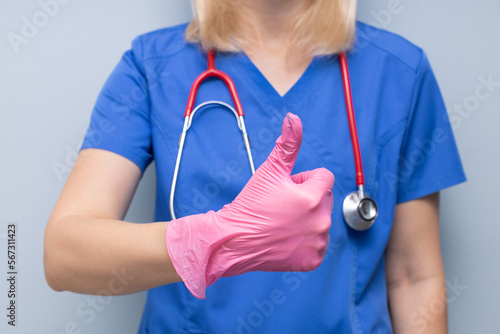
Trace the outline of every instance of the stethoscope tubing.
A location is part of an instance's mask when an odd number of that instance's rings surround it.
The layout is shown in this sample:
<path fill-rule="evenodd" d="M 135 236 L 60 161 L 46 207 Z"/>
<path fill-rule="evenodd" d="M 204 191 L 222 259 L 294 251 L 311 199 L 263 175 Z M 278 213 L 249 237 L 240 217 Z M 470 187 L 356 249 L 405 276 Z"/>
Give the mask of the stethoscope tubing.
<path fill-rule="evenodd" d="M 256 173 L 251 151 L 250 142 L 245 126 L 243 109 L 234 84 L 230 77 L 225 73 L 215 68 L 215 58 L 213 50 L 208 50 L 207 55 L 207 70 L 200 74 L 194 82 L 191 88 L 184 116 L 184 123 L 179 142 L 179 148 L 174 169 L 169 200 L 169 210 L 172 219 L 176 219 L 174 207 L 174 199 L 179 170 L 185 143 L 187 132 L 191 126 L 194 116 L 198 110 L 209 105 L 215 104 L 226 108 L 232 111 L 236 118 L 238 126 L 241 131 L 249 162 L 252 174 Z M 365 194 L 364 189 L 364 176 L 355 116 L 354 111 L 350 78 L 347 60 L 345 53 L 340 53 L 339 60 L 342 77 L 346 108 L 355 164 L 357 191 L 350 194 L 344 199 L 343 210 L 345 219 L 348 225 L 356 230 L 364 230 L 371 227 L 378 214 L 378 210 L 375 201 Z M 199 87 L 204 80 L 211 77 L 216 77 L 222 80 L 226 85 L 231 95 L 235 108 L 228 104 L 220 101 L 208 101 L 200 104 L 194 109 L 194 105 Z M 374 211 L 373 217 L 366 218 L 360 211 L 363 201 L 366 205 L 368 201 Z"/>
<path fill-rule="evenodd" d="M 238 126 L 242 134 L 243 140 L 247 155 L 252 175 L 255 173 L 255 169 L 253 157 L 251 151 L 250 141 L 247 133 L 243 115 L 239 116 L 237 111 L 230 105 L 224 102 L 212 100 L 214 101 L 207 101 L 198 105 L 187 117 L 185 115 L 183 129 L 179 141 L 179 148 L 174 169 L 174 172 L 171 186 L 169 200 L 169 209 L 172 219 L 176 219 L 174 204 L 175 190 L 177 182 L 179 170 L 186 139 L 187 133 L 192 124 L 193 119 L 197 111 L 210 105 L 217 105 L 222 106 L 232 111 L 236 118 Z"/>

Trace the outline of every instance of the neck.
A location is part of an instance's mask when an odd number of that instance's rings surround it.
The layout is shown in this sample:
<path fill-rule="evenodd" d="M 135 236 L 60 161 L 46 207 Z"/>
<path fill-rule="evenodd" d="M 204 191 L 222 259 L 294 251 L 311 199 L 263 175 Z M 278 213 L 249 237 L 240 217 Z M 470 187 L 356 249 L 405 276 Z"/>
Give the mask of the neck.
<path fill-rule="evenodd" d="M 243 47 L 250 49 L 262 49 L 288 51 L 290 48 L 290 42 L 293 30 L 293 27 L 298 15 L 304 10 L 310 0 L 240 0 L 242 15 L 245 19 L 242 25 L 242 33 L 246 40 L 250 44 Z"/>
<path fill-rule="evenodd" d="M 242 38 L 242 49 L 280 95 L 284 95 L 303 74 L 312 59 L 304 50 L 299 50 L 297 46 L 293 44 L 293 30 L 297 19 L 313 0 L 239 0 L 239 9 L 242 19 L 239 34 Z"/>

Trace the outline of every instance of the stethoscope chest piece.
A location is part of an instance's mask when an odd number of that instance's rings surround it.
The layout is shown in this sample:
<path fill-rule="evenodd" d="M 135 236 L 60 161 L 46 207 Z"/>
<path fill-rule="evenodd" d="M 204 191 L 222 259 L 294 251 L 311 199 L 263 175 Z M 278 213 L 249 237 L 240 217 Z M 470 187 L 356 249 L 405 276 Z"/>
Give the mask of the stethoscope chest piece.
<path fill-rule="evenodd" d="M 364 193 L 364 192 L 361 186 L 360 189 L 351 193 L 344 199 L 343 206 L 343 215 L 348 226 L 357 231 L 363 231 L 369 229 L 373 225 L 378 214 L 378 209 L 374 200 Z"/>

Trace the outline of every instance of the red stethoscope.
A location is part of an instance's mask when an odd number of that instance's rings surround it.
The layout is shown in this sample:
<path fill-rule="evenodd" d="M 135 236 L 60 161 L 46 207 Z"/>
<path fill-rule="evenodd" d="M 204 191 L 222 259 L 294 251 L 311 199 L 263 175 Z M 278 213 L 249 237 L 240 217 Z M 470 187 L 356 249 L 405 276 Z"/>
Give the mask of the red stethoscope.
<path fill-rule="evenodd" d="M 216 104 L 224 107 L 232 111 L 236 118 L 238 126 L 242 134 L 245 147 L 248 157 L 252 175 L 255 171 L 249 140 L 244 121 L 244 112 L 234 84 L 231 78 L 225 73 L 215 68 L 215 58 L 213 50 L 208 50 L 207 55 L 208 69 L 198 76 L 192 85 L 184 115 L 184 124 L 179 143 L 179 148 L 177 156 L 171 188 L 169 206 L 171 216 L 172 220 L 176 218 L 174 210 L 174 197 L 180 163 L 184 147 L 187 131 L 191 126 L 193 117 L 197 111 L 206 106 Z M 357 190 L 351 193 L 344 199 L 343 206 L 343 213 L 346 224 L 355 230 L 362 231 L 370 228 L 373 224 L 378 214 L 378 209 L 374 200 L 364 192 L 364 178 L 363 169 L 353 105 L 349 73 L 347 61 L 345 54 L 341 52 L 339 59 L 342 74 L 346 107 L 355 163 Z M 209 101 L 199 104 L 195 109 L 194 106 L 199 87 L 204 80 L 211 77 L 215 77 L 220 79 L 225 83 L 229 90 L 234 104 L 234 108 L 229 104 L 219 101 Z"/>

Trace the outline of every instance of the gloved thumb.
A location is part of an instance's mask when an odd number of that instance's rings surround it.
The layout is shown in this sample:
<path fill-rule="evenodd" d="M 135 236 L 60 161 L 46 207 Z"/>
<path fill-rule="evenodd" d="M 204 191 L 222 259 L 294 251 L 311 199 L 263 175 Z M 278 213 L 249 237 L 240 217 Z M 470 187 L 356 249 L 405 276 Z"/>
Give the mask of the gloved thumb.
<path fill-rule="evenodd" d="M 302 124 L 300 118 L 292 113 L 288 113 L 285 118 L 282 125 L 282 134 L 277 140 L 273 150 L 262 167 L 269 170 L 275 174 L 290 175 L 294 166 L 302 140 Z"/>

